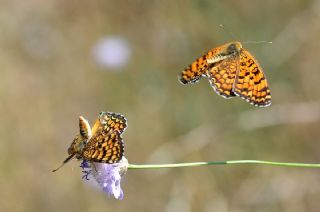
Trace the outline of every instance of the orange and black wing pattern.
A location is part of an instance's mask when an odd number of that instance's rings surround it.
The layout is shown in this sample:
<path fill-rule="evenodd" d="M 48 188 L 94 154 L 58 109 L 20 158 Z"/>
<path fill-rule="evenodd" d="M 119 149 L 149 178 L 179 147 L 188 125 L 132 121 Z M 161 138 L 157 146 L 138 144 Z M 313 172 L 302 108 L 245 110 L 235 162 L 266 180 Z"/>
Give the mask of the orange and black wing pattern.
<path fill-rule="evenodd" d="M 233 89 L 236 77 L 239 67 L 239 56 L 233 56 L 218 62 L 208 69 L 207 74 L 207 76 L 212 87 L 215 91 L 217 93 L 225 98 L 230 98 L 235 96 Z"/>
<path fill-rule="evenodd" d="M 211 50 L 206 54 L 199 58 L 181 72 L 181 75 L 179 76 L 179 80 L 182 84 L 195 83 L 199 81 L 199 79 L 206 76 L 206 69 L 207 71 L 209 65 L 207 59 L 217 56 L 217 54 L 222 48 L 226 48 L 223 46 L 214 48 Z"/>
<path fill-rule="evenodd" d="M 86 145 L 83 152 L 83 158 L 86 160 L 90 161 L 107 163 L 111 164 L 119 162 L 122 158 L 124 154 L 124 144 L 120 135 L 119 131 L 108 132 L 104 131 L 100 131 L 98 132 L 92 136 Z"/>
<path fill-rule="evenodd" d="M 120 114 L 116 113 L 108 112 L 101 112 L 98 119 L 94 125 L 92 129 L 92 135 L 88 142 L 87 142 L 83 152 L 83 156 L 85 160 L 91 161 L 107 163 L 115 163 L 119 162 L 122 158 L 124 154 L 124 143 L 122 139 L 121 135 L 127 127 L 127 121 L 125 117 Z"/>
<path fill-rule="evenodd" d="M 267 81 L 264 73 L 262 69 L 252 55 L 246 50 L 242 49 L 240 53 L 239 69 L 233 91 L 237 95 L 241 97 L 247 101 L 251 104 L 257 106 L 269 106 L 271 103 L 271 96 Z"/>
<path fill-rule="evenodd" d="M 101 112 L 99 116 L 100 123 L 103 125 L 103 130 L 107 132 L 114 131 L 119 131 L 120 134 L 122 134 L 126 128 L 127 126 L 127 121 L 125 117 L 118 113 L 106 112 Z"/>
<path fill-rule="evenodd" d="M 121 134 L 123 133 L 127 126 L 127 121 L 125 117 L 118 113 L 108 112 L 101 112 L 99 115 L 99 117 L 92 128 L 92 132 L 93 136 L 96 132 L 103 131 L 107 132 L 117 131 Z"/>
<path fill-rule="evenodd" d="M 214 48 L 205 55 L 201 57 L 194 62 L 182 72 L 179 80 L 184 84 L 197 82 L 202 77 L 206 76 L 214 90 L 220 95 L 226 98 L 230 98 L 236 95 L 244 99 L 252 105 L 265 107 L 271 105 L 271 95 L 265 75 L 262 69 L 252 55 L 246 50 L 242 48 L 242 44 L 237 41 L 227 43 L 218 47 Z"/>
<path fill-rule="evenodd" d="M 183 84 L 194 83 L 198 82 L 198 80 L 204 76 L 205 76 L 205 73 L 208 67 L 208 64 L 206 60 L 206 55 L 203 56 L 199 58 L 185 69 L 182 72 L 179 78 L 179 81 Z"/>

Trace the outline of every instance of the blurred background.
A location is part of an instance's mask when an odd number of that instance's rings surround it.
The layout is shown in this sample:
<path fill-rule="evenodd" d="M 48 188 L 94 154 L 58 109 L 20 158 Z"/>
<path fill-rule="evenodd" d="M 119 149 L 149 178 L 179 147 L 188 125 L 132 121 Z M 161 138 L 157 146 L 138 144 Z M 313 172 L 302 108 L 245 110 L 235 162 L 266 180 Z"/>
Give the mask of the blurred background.
<path fill-rule="evenodd" d="M 56 173 L 51 173 L 67 155 L 66 151 L 78 130 L 78 116 L 83 115 L 92 123 L 101 111 L 119 112 L 128 118 L 129 126 L 123 136 L 126 144 L 126 158 L 133 164 L 252 159 L 297 162 L 320 163 L 320 95 L 319 91 L 320 75 L 320 2 L 316 0 L 254 1 L 234 0 L 222 1 L 200 0 L 154 1 L 58 0 L 4 1 L 0 1 L 0 94 L 1 140 L 0 144 L 1 188 L 0 211 L 219 211 L 320 211 L 320 170 L 301 168 L 286 168 L 250 165 L 219 166 L 158 170 L 129 170 L 121 183 L 126 197 L 121 201 L 108 197 L 98 189 L 83 181 L 79 161 L 72 161 Z M 227 100 L 216 95 L 205 78 L 195 85 L 181 85 L 176 78 L 185 67 L 212 48 L 232 40 L 247 41 L 268 40 L 274 44 L 243 44 L 255 56 L 266 73 L 271 89 L 273 104 L 266 108 L 255 108 L 239 98 Z M 221 29 L 220 24 L 224 25 L 226 30 Z"/>

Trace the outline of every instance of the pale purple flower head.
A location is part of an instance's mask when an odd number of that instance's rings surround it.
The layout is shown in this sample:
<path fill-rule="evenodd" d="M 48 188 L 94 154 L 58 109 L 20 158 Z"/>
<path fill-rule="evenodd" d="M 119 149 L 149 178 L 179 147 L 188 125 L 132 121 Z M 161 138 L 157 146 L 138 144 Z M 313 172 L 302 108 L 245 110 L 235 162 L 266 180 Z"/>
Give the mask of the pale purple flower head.
<path fill-rule="evenodd" d="M 82 162 L 80 167 L 83 168 L 83 179 L 90 180 L 88 176 L 92 176 L 105 193 L 107 193 L 109 196 L 112 195 L 117 199 L 122 200 L 124 195 L 122 190 L 120 186 L 121 178 L 121 177 L 126 171 L 128 165 L 128 161 L 123 157 L 123 159 L 118 163 L 113 164 L 99 163 L 94 162 L 89 164 L 88 162 L 84 161 Z"/>

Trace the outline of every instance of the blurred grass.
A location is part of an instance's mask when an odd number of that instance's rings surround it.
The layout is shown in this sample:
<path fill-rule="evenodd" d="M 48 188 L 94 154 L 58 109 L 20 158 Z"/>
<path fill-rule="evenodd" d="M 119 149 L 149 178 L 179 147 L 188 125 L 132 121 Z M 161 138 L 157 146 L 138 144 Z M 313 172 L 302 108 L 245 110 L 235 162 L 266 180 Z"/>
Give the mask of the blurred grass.
<path fill-rule="evenodd" d="M 319 162 L 319 120 L 317 107 L 303 107 L 299 114 L 315 114 L 314 119 L 304 122 L 289 120 L 296 113 L 286 113 L 290 108 L 303 103 L 320 104 L 318 86 L 320 81 L 319 62 L 320 45 L 318 41 L 320 30 L 319 16 L 320 8 L 318 1 L 251 1 L 161 1 L 15 1 L 0 2 L 0 61 L 1 67 L 0 90 L 0 113 L 2 120 L 0 150 L 2 171 L 0 175 L 1 194 L 0 211 L 200 211 L 319 211 L 319 170 L 247 166 L 196 168 L 161 171 L 129 171 L 123 182 L 125 198 L 122 202 L 105 197 L 102 192 L 83 183 L 77 162 L 72 162 L 55 174 L 50 173 L 66 156 L 66 150 L 78 130 L 77 118 L 80 114 L 93 122 L 100 111 L 112 111 L 122 113 L 128 118 L 129 126 L 124 135 L 127 159 L 133 163 L 199 161 L 235 159 L 260 159 L 299 162 Z M 253 40 L 271 40 L 274 44 L 244 45 L 247 49 L 255 55 L 264 69 L 269 81 L 273 98 L 273 105 L 268 108 L 255 108 L 238 98 L 225 100 L 214 93 L 205 79 L 194 85 L 182 86 L 177 80 L 177 76 L 182 69 L 211 48 L 234 39 L 242 41 Z M 128 41 L 132 50 L 132 56 L 128 64 L 119 73 L 98 67 L 92 57 L 92 48 L 98 40 L 106 36 L 120 36 Z M 262 127 L 253 125 L 247 130 L 244 115 L 248 115 L 248 121 L 275 118 L 282 114 L 284 118 L 281 122 Z M 219 28 L 219 24 L 224 24 L 235 38 Z M 281 108 L 275 113 L 273 107 Z"/>

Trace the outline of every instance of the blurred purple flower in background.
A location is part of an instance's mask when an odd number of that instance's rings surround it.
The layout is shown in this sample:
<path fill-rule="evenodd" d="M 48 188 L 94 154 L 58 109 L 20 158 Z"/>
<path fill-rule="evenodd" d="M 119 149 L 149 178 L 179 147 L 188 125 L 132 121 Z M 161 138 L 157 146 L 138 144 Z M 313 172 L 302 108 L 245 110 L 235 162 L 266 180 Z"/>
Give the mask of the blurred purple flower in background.
<path fill-rule="evenodd" d="M 109 196 L 112 195 L 117 199 L 122 200 L 124 195 L 122 190 L 120 186 L 121 178 L 125 173 L 127 169 L 128 165 L 128 160 L 123 157 L 122 161 L 114 164 L 100 163 L 93 162 L 89 164 L 87 161 L 83 161 L 80 166 L 83 170 L 84 174 L 82 178 L 87 180 L 91 180 L 92 179 L 88 176 L 92 176 L 105 193 L 107 193 Z"/>
<path fill-rule="evenodd" d="M 118 71 L 128 63 L 131 55 L 131 49 L 128 43 L 124 38 L 118 37 L 105 37 L 98 41 L 93 48 L 93 57 L 96 62 L 100 67 L 104 68 L 109 69 L 112 71 Z"/>

